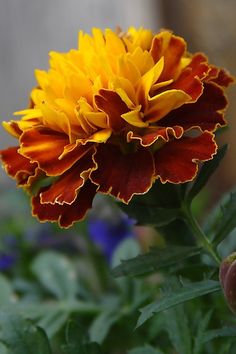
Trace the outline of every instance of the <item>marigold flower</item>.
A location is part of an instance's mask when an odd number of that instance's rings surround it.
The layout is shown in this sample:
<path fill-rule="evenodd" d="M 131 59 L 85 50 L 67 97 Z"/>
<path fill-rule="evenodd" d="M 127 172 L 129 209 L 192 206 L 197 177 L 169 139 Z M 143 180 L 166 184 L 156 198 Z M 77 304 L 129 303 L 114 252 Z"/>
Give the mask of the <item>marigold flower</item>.
<path fill-rule="evenodd" d="M 90 35 L 79 32 L 79 47 L 63 54 L 50 52 L 50 69 L 46 71 L 36 70 L 37 87 L 32 89 L 30 107 L 16 113 L 21 119 L 3 123 L 6 130 L 19 140 L 18 146 L 1 151 L 1 159 L 8 174 L 17 180 L 18 185 L 32 194 L 32 213 L 42 221 L 57 221 L 63 227 L 69 227 L 76 221 L 82 219 L 91 205 L 96 192 L 112 195 L 127 204 L 135 194 L 145 194 L 157 178 L 162 182 L 181 183 L 193 180 L 198 170 L 198 162 L 206 161 L 213 158 L 217 148 L 213 133 L 217 128 L 225 125 L 224 114 L 227 103 L 223 90 L 233 81 L 227 72 L 209 64 L 207 58 L 201 53 L 191 54 L 187 52 L 184 39 L 164 30 L 157 34 L 145 29 L 130 28 L 126 33 L 108 29 L 103 32 L 95 28 Z"/>

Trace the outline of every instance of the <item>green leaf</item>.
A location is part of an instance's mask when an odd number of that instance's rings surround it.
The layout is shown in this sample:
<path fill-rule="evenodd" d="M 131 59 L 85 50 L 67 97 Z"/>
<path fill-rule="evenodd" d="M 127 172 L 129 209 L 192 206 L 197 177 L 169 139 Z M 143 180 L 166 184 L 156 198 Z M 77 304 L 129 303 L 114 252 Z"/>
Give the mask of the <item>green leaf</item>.
<path fill-rule="evenodd" d="M 205 186 L 209 179 L 216 170 L 224 157 L 227 151 L 227 144 L 219 148 L 217 153 L 211 161 L 205 162 L 196 178 L 194 183 L 192 187 L 188 193 L 187 199 L 190 203 L 194 198 L 202 189 Z"/>
<path fill-rule="evenodd" d="M 180 213 L 179 209 L 168 209 L 157 207 L 154 205 L 150 205 L 144 204 L 143 205 L 141 201 L 137 202 L 134 202 L 127 205 L 123 204 L 124 205 L 120 205 L 121 209 L 130 217 L 136 219 L 138 223 L 138 225 L 147 225 L 159 227 L 167 224 L 179 217 L 180 217 Z"/>
<path fill-rule="evenodd" d="M 1 288 L 0 295 L 0 306 L 3 305 L 8 304 L 14 302 L 14 295 L 12 290 L 11 285 L 7 278 L 1 274 L 0 275 L 0 290 Z"/>
<path fill-rule="evenodd" d="M 202 339 L 211 318 L 212 312 L 212 310 L 209 310 L 203 318 L 200 317 L 198 321 L 197 326 L 198 326 L 196 334 L 194 337 L 194 341 L 193 354 L 201 354 L 202 348 L 202 343 L 203 345 Z"/>
<path fill-rule="evenodd" d="M 97 343 L 93 342 L 88 342 L 88 336 L 85 329 L 76 320 L 72 319 L 70 321 L 69 319 L 66 329 L 66 345 L 62 345 L 62 349 L 65 354 L 102 354 L 100 346 Z"/>
<path fill-rule="evenodd" d="M 49 309 L 47 313 L 37 322 L 39 326 L 43 328 L 46 332 L 47 336 L 50 338 L 54 336 L 63 326 L 68 318 L 69 314 L 62 311 L 59 307 L 59 309 L 54 308 L 56 309 Z"/>
<path fill-rule="evenodd" d="M 201 249 L 200 247 L 171 246 L 164 248 L 159 248 L 155 247 L 151 248 L 149 252 L 143 255 L 138 255 L 137 257 L 127 260 L 123 260 L 121 264 L 113 269 L 112 273 L 115 277 L 126 276 L 136 276 L 158 271 L 164 268 L 180 262 L 185 259 L 196 255 L 200 253 Z"/>
<path fill-rule="evenodd" d="M 202 337 L 202 343 L 205 343 L 210 341 L 216 338 L 223 337 L 235 337 L 236 335 L 236 327 L 228 327 L 226 326 L 221 328 L 207 331 Z"/>
<path fill-rule="evenodd" d="M 114 311 L 106 311 L 102 313 L 93 321 L 93 322 L 89 330 L 89 334 L 91 342 L 96 342 L 100 344 L 103 342 L 109 332 L 110 329 L 115 322 L 120 318 L 120 314 L 116 312 L 115 314 Z"/>
<path fill-rule="evenodd" d="M 0 354 L 9 354 L 9 352 L 6 347 L 6 346 L 1 343 L 0 344 Z"/>
<path fill-rule="evenodd" d="M 213 243 L 217 245 L 227 237 L 230 233 L 236 226 L 236 192 L 230 194 L 229 198 L 222 206 L 221 211 L 221 215 L 218 222 L 216 226 L 215 235 Z"/>
<path fill-rule="evenodd" d="M 210 280 L 205 280 L 193 283 L 189 283 L 185 284 L 178 289 L 178 291 L 176 290 L 172 293 L 166 295 L 165 293 L 158 301 L 149 304 L 140 310 L 141 314 L 138 320 L 136 327 L 139 327 L 156 313 L 160 312 L 177 305 L 201 296 L 217 291 L 221 289 L 220 283 L 216 281 Z"/>
<path fill-rule="evenodd" d="M 169 336 L 171 342 L 174 347 L 178 353 L 185 354 L 191 354 L 191 335 L 189 327 L 188 319 L 186 313 L 182 304 L 170 309 L 165 312 L 166 330 Z"/>
<path fill-rule="evenodd" d="M 131 202 L 127 205 L 119 202 L 119 207 L 127 214 L 132 218 L 136 219 L 139 225 L 143 225 L 162 226 L 167 224 L 172 221 L 181 216 L 180 211 L 181 202 L 179 196 L 178 186 L 170 183 L 163 184 L 157 180 L 148 193 L 134 197 Z"/>
<path fill-rule="evenodd" d="M 20 316 L 13 314 L 4 312 L 0 312 L 0 340 L 6 345 L 9 350 L 11 354 L 52 354 L 49 342 L 45 333 L 40 327 L 37 327 L 27 320 L 25 320 Z"/>
<path fill-rule="evenodd" d="M 132 349 L 133 350 L 128 351 L 128 354 L 163 354 L 163 352 L 158 349 L 154 349 L 154 348 L 148 345 L 143 346 L 145 347 L 140 347 Z"/>
<path fill-rule="evenodd" d="M 74 298 L 76 296 L 77 290 L 76 274 L 74 269 L 68 259 L 61 255 L 55 252 L 47 251 L 42 253 L 33 261 L 32 268 L 33 273 L 35 274 L 39 281 L 47 290 L 60 299 Z"/>

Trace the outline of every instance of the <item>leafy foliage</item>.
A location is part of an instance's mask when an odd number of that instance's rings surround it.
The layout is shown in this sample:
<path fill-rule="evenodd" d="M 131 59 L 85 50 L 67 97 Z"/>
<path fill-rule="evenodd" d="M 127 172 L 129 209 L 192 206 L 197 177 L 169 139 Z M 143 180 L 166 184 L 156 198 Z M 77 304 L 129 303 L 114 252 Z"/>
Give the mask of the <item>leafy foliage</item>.
<path fill-rule="evenodd" d="M 220 290 L 220 286 L 219 282 L 211 280 L 202 280 L 204 281 L 193 283 L 186 283 L 180 286 L 178 290 L 173 292 L 163 293 L 162 297 L 158 300 L 146 306 L 140 310 L 141 314 L 136 325 L 140 326 L 156 313 L 163 311 L 177 305 L 204 295 Z"/>
<path fill-rule="evenodd" d="M 112 270 L 113 275 L 117 277 L 122 276 L 133 276 L 142 275 L 148 273 L 156 272 L 164 268 L 180 262 L 185 259 L 192 257 L 200 253 L 201 247 L 172 246 L 171 246 L 167 247 L 161 248 L 154 247 L 147 253 L 125 261 L 123 259 L 121 264 Z"/>

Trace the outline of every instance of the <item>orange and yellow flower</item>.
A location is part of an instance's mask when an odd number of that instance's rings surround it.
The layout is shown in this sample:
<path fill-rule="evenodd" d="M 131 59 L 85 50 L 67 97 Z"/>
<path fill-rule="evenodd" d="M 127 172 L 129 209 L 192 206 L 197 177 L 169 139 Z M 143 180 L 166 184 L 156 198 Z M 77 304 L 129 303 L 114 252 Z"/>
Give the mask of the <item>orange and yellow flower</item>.
<path fill-rule="evenodd" d="M 217 128 L 225 125 L 224 114 L 227 102 L 224 92 L 225 87 L 232 82 L 232 77 L 225 71 L 209 64 L 207 58 L 201 53 L 191 54 L 187 52 L 184 39 L 174 35 L 168 30 L 154 35 L 150 30 L 130 28 L 126 33 L 108 29 L 104 31 L 94 28 L 91 35 L 79 32 L 79 47 L 63 54 L 50 52 L 50 69 L 46 71 L 36 70 L 37 86 L 31 91 L 31 100 L 29 108 L 15 113 L 21 119 L 3 123 L 6 130 L 18 139 L 18 146 L 1 151 L 1 159 L 8 174 L 17 180 L 18 185 L 32 194 L 32 213 L 42 221 L 57 221 L 61 227 L 69 227 L 76 221 L 82 219 L 91 206 L 96 193 L 110 194 L 127 204 L 135 194 L 144 194 L 151 188 L 156 179 L 160 179 L 162 183 L 181 183 L 193 180 L 198 170 L 198 162 L 211 160 L 218 149 L 213 135 Z"/>

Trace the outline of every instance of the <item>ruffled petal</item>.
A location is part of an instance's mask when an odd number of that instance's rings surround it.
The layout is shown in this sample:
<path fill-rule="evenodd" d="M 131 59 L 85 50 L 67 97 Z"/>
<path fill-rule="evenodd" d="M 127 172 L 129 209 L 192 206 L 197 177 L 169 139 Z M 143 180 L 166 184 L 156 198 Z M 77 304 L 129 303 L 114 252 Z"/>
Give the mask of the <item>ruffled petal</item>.
<path fill-rule="evenodd" d="M 228 71 L 224 69 L 220 69 L 218 74 L 216 78 L 212 80 L 214 82 L 219 85 L 223 87 L 227 87 L 236 80 L 230 75 Z"/>
<path fill-rule="evenodd" d="M 23 185 L 27 184 L 28 178 L 35 173 L 35 170 L 37 166 L 37 164 L 33 163 L 31 163 L 29 159 L 26 158 L 20 154 L 18 152 L 19 147 L 11 147 L 7 149 L 0 151 L 0 158 L 2 161 L 6 171 L 9 175 L 10 176 L 16 179 L 18 183 L 18 185 Z"/>
<path fill-rule="evenodd" d="M 75 200 L 77 196 L 77 191 L 83 186 L 92 170 L 96 168 L 96 165 L 92 158 L 94 151 L 90 150 L 89 152 L 78 161 L 76 163 L 70 170 L 66 172 L 53 184 L 45 191 L 41 193 L 40 198 L 40 203 L 61 204 L 72 204 Z"/>
<path fill-rule="evenodd" d="M 41 222 L 47 222 L 45 221 L 55 222 L 57 221 L 61 227 L 68 228 L 73 225 L 74 222 L 84 219 L 87 212 L 92 206 L 93 199 L 96 193 L 97 186 L 96 186 L 89 181 L 79 190 L 76 200 L 70 205 L 66 204 L 61 205 L 59 204 L 54 204 L 46 203 L 42 204 L 40 201 L 40 194 L 46 191 L 48 189 L 41 189 L 37 195 L 32 198 L 32 215 L 37 217 Z"/>
<path fill-rule="evenodd" d="M 81 158 L 81 157 L 92 147 L 88 145 L 84 146 L 77 145 L 75 142 L 72 147 L 71 144 L 69 145 L 69 140 L 67 135 L 43 127 L 33 129 L 29 130 L 23 133 L 20 140 L 21 144 L 20 151 L 21 154 L 28 158 L 33 162 L 37 162 L 41 169 L 46 172 L 47 176 L 55 176 L 60 175 L 70 168 L 73 164 Z M 64 157 L 63 153 L 67 145 L 71 146 L 70 147 L 70 150 Z"/>
<path fill-rule="evenodd" d="M 173 140 L 166 144 L 161 148 L 155 152 L 154 156 L 156 172 L 156 176 L 160 178 L 162 183 L 170 182 L 178 184 L 193 180 L 197 173 L 198 169 L 198 162 L 206 161 L 212 159 L 217 150 L 217 146 L 214 140 L 214 135 L 208 132 L 206 132 L 196 138 L 184 137 L 178 140 Z"/>
<path fill-rule="evenodd" d="M 216 85 L 211 83 L 207 83 L 209 84 L 205 84 L 204 92 L 197 102 L 185 105 L 169 113 L 169 114 L 157 123 L 163 126 L 167 126 L 178 125 L 182 126 L 186 130 L 195 127 L 199 127 L 202 131 L 206 130 L 213 131 L 215 130 L 217 126 L 222 126 L 226 124 L 224 117 L 224 110 L 227 106 L 227 102 L 226 98 L 222 89 Z"/>
<path fill-rule="evenodd" d="M 167 128 L 163 127 L 157 127 L 153 126 L 155 127 L 150 127 L 137 132 L 129 131 L 127 134 L 127 141 L 130 142 L 133 140 L 139 140 L 141 145 L 144 147 L 147 147 L 152 145 L 157 141 L 161 144 L 165 143 L 163 142 L 168 142 L 171 138 L 175 137 L 177 139 L 181 138 L 183 134 L 184 131 L 182 127 L 178 126 L 168 127 Z"/>
<path fill-rule="evenodd" d="M 98 166 L 97 170 L 93 171 L 90 177 L 93 183 L 98 184 L 98 191 L 103 193 L 112 195 L 123 201 L 124 203 L 128 203 L 135 194 L 144 194 L 149 190 L 153 183 L 154 167 L 152 156 L 150 152 L 147 149 L 141 148 L 136 152 L 126 153 L 122 153 L 119 148 L 113 145 L 107 146 L 99 146 L 95 155 L 94 159 Z"/>

